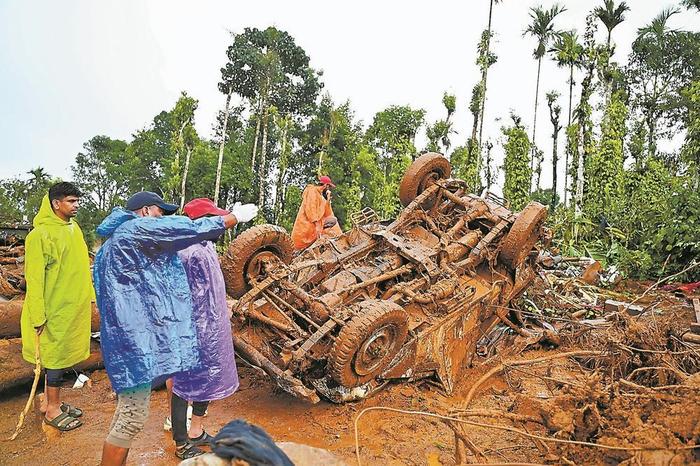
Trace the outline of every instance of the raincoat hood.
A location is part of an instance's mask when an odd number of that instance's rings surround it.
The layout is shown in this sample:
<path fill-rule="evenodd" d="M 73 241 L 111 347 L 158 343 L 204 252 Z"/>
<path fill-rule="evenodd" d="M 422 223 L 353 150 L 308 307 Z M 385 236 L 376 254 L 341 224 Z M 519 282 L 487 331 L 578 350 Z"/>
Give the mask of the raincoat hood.
<path fill-rule="evenodd" d="M 127 221 L 132 220 L 139 217 L 134 213 L 119 207 L 115 207 L 112 211 L 99 225 L 96 230 L 97 234 L 103 237 L 108 237 L 112 236 L 116 229 Z"/>
<path fill-rule="evenodd" d="M 67 225 L 71 223 L 70 221 L 68 222 L 64 221 L 55 214 L 52 208 L 48 195 L 44 195 L 40 208 L 33 220 L 33 226 L 37 227 L 41 225 Z"/>

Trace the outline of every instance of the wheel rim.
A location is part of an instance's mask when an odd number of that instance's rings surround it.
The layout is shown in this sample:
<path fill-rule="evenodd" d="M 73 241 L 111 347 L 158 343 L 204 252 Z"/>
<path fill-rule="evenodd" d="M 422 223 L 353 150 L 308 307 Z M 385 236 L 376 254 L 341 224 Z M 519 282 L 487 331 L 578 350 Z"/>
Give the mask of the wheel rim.
<path fill-rule="evenodd" d="M 361 376 L 372 373 L 378 369 L 385 361 L 386 356 L 392 352 L 396 344 L 397 330 L 396 326 L 391 324 L 387 324 L 375 330 L 363 343 L 358 350 L 356 356 L 354 366 L 355 372 Z"/>
<path fill-rule="evenodd" d="M 250 283 L 258 278 L 264 272 L 263 268 L 266 263 L 279 259 L 273 251 L 262 251 L 255 254 L 249 261 L 245 271 L 245 277 L 247 282 Z"/>
<path fill-rule="evenodd" d="M 419 189 L 419 194 L 426 189 L 435 182 L 442 178 L 442 174 L 436 171 L 432 171 L 424 177 L 420 184 Z"/>

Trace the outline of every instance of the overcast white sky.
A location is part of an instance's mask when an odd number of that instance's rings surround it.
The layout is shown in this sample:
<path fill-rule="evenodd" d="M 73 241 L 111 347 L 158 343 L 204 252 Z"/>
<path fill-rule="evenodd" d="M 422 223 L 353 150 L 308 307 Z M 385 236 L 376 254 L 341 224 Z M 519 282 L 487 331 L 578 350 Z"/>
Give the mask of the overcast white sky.
<path fill-rule="evenodd" d="M 477 40 L 486 24 L 489 0 L 434 1 L 260 1 L 256 2 L 163 0 L 57 1 L 0 0 L 0 178 L 18 175 L 40 165 L 54 175 L 70 179 L 70 166 L 85 141 L 98 134 L 129 140 L 134 131 L 147 125 L 158 112 L 172 107 L 182 89 L 200 101 L 195 123 L 201 135 L 210 136 L 215 115 L 225 101 L 217 86 L 231 32 L 239 32 L 248 25 L 263 28 L 272 25 L 289 32 L 311 57 L 312 66 L 324 71 L 325 90 L 338 102 L 350 99 L 357 116 L 368 125 L 375 113 L 393 104 L 405 104 L 426 109 L 428 122 L 443 117 L 441 98 L 444 91 L 456 93 L 458 106 L 454 124 L 459 134 L 452 137 L 454 146 L 464 143 L 470 131 L 471 119 L 467 107 L 472 87 L 480 77 L 474 61 Z M 493 28 L 496 34 L 494 49 L 499 58 L 489 74 L 485 136 L 498 140 L 500 123 L 496 118 L 506 119 L 513 108 L 531 128 L 537 63 L 531 58 L 535 40 L 521 36 L 529 20 L 528 9 L 539 4 L 549 7 L 554 1 L 507 0 L 494 7 Z M 626 21 L 612 33 L 617 46 L 616 58 L 623 61 L 638 28 L 648 23 L 663 8 L 678 1 L 627 0 L 631 8 Z M 544 93 L 555 88 L 562 93 L 561 105 L 566 116 L 566 73 L 549 61 L 543 63 L 537 142 L 551 159 L 551 129 Z M 556 19 L 558 29 L 577 28 L 582 36 L 586 12 L 602 1 L 560 0 L 569 10 Z M 671 20 L 671 27 L 695 30 L 700 29 L 700 14 L 684 11 Z M 545 187 L 551 178 L 548 168 L 543 178 Z M 495 143 L 494 151 L 500 160 L 501 146 Z"/>

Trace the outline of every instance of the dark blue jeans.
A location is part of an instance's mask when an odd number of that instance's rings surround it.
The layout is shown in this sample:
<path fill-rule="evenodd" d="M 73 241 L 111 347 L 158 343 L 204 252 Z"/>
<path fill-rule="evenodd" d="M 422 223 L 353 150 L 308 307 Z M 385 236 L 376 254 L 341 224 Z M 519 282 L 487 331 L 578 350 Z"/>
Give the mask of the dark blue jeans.
<path fill-rule="evenodd" d="M 63 381 L 63 377 L 66 369 L 46 369 L 46 385 L 50 387 L 61 387 Z"/>

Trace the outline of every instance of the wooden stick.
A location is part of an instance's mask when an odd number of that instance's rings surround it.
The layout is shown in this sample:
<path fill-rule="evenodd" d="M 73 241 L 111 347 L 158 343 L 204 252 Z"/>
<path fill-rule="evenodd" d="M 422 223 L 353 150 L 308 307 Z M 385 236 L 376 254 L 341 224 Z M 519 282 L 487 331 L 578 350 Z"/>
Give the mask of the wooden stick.
<path fill-rule="evenodd" d="M 16 439 L 24 423 L 25 417 L 29 410 L 34 400 L 41 373 L 40 346 L 40 335 L 35 332 L 35 357 L 36 359 L 34 371 L 34 378 L 30 394 L 24 409 L 20 414 L 19 419 L 14 434 L 6 440 L 11 441 Z"/>

